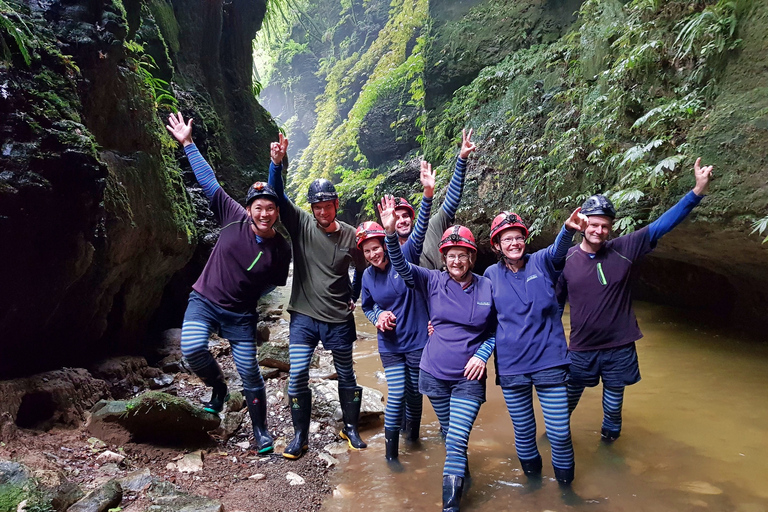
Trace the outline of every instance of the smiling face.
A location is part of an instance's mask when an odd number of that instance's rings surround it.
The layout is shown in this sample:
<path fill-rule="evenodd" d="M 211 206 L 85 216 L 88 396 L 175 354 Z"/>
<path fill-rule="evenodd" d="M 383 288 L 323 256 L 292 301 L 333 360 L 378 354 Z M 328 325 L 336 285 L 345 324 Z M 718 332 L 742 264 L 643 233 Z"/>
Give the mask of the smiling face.
<path fill-rule="evenodd" d="M 253 222 L 252 226 L 257 235 L 267 237 L 272 235 L 272 228 L 279 216 L 279 209 L 273 200 L 262 198 L 256 198 L 246 209 Z"/>
<path fill-rule="evenodd" d="M 403 208 L 398 208 L 395 210 L 396 224 L 396 229 L 397 235 L 401 238 L 406 238 L 410 235 L 412 230 L 413 220 L 408 210 Z"/>
<path fill-rule="evenodd" d="M 607 216 L 601 215 L 588 216 L 588 225 L 584 232 L 584 240 L 588 246 L 596 252 L 607 240 L 612 229 L 613 219 Z"/>
<path fill-rule="evenodd" d="M 321 201 L 310 205 L 314 216 L 320 226 L 325 229 L 329 227 L 335 221 L 338 204 L 337 200 L 330 200 L 326 201 Z"/>
<path fill-rule="evenodd" d="M 524 256 L 526 247 L 525 242 L 526 239 L 523 230 L 519 228 L 511 228 L 501 231 L 497 236 L 494 245 L 495 249 L 503 254 L 505 258 L 511 262 L 517 262 Z"/>
<path fill-rule="evenodd" d="M 382 239 L 380 238 L 373 238 L 362 242 L 362 249 L 365 259 L 373 266 L 383 271 L 386 266 L 387 261 Z"/>
<path fill-rule="evenodd" d="M 451 247 L 445 254 L 445 260 L 446 268 L 450 276 L 455 280 L 460 282 L 466 278 L 473 265 L 474 253 L 467 248 L 463 247 Z"/>

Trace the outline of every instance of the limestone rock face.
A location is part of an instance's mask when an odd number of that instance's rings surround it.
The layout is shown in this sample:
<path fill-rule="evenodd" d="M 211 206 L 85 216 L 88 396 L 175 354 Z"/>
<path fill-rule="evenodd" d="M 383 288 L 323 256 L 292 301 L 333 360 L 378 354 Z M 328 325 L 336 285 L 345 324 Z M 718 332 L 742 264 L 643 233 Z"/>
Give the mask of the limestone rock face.
<path fill-rule="evenodd" d="M 177 98 L 179 110 L 195 119 L 195 140 L 235 199 L 242 199 L 245 186 L 267 172 L 269 139 L 278 131 L 268 114 L 258 105 L 251 91 L 251 43 L 265 12 L 265 2 L 156 0 L 151 2 L 71 1 L 36 2 L 24 0 L 12 5 L 29 31 L 29 66 L 13 44 L 11 65 L 0 68 L 0 150 L 3 154 L 0 167 L 0 287 L 4 290 L 0 299 L 0 377 L 23 375 L 62 365 L 83 366 L 110 353 L 138 351 L 149 327 L 179 326 L 190 285 L 199 273 L 212 243 L 210 214 L 181 151 L 163 128 L 169 109 L 157 106 L 163 88 Z"/>

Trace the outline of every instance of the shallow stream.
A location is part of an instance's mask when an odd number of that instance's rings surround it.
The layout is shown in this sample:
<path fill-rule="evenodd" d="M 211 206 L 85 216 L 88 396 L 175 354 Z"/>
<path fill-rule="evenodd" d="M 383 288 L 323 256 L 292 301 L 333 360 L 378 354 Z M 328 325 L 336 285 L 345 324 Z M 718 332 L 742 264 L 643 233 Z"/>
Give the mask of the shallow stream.
<path fill-rule="evenodd" d="M 636 302 L 636 313 L 645 336 L 638 344 L 642 381 L 626 389 L 623 436 L 612 445 L 601 443 L 599 432 L 602 415 L 600 387 L 586 390 L 571 420 L 576 460 L 576 476 L 571 492 L 563 492 L 553 478 L 549 451 L 539 407 L 536 402 L 539 447 L 544 461 L 544 477 L 537 485 L 522 474 L 514 449 L 512 424 L 492 373 L 488 381 L 488 401 L 483 405 L 469 441 L 469 458 L 473 481 L 462 502 L 462 510 L 527 511 L 724 511 L 755 512 L 768 511 L 768 344 L 738 339 L 685 321 L 672 309 Z M 392 473 L 384 459 L 383 427 L 365 429 L 362 436 L 369 441 L 369 449 L 351 454 L 334 475 L 335 494 L 325 501 L 323 511 L 379 510 L 384 511 L 438 510 L 441 503 L 441 476 L 445 452 L 434 413 L 426 397 L 420 443 L 417 447 L 401 444 L 402 473 Z M 374 340 L 359 340 L 354 354 L 359 382 L 386 392 L 386 384 L 375 375 L 382 370 Z M 357 318 L 358 330 L 374 335 L 375 329 L 360 312 Z"/>

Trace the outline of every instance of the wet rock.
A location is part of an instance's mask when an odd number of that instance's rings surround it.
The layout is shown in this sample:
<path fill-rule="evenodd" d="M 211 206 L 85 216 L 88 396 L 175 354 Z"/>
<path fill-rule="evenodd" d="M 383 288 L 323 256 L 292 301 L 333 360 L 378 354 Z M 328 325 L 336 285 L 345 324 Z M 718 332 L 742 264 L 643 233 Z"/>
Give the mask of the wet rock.
<path fill-rule="evenodd" d="M 230 391 L 230 397 L 226 404 L 227 410 L 232 411 L 239 411 L 245 408 L 245 399 L 243 395 L 240 391 Z"/>
<path fill-rule="evenodd" d="M 211 337 L 209 341 L 209 349 L 214 358 L 218 358 L 222 356 L 231 354 L 231 347 L 229 342 L 225 339 L 221 338 L 214 334 Z"/>
<path fill-rule="evenodd" d="M 196 451 L 185 455 L 176 463 L 178 472 L 187 473 L 198 472 L 203 469 L 203 457 L 201 451 Z"/>
<path fill-rule="evenodd" d="M 117 425 L 129 433 L 132 439 L 140 441 L 168 443 L 203 442 L 210 437 L 207 433 L 219 427 L 220 419 L 217 415 L 211 414 L 181 398 L 152 390 L 143 394 L 130 401 L 101 402 L 94 407 L 87 428 L 93 435 L 109 436 Z"/>
<path fill-rule="evenodd" d="M 93 378 L 87 370 L 78 368 L 67 368 L 12 380 L 0 381 L 0 422 L 13 422 L 17 427 L 47 430 L 55 424 L 73 427 L 79 425 L 85 418 L 87 411 L 99 400 L 109 396 L 108 386 L 104 381 Z M 6 435 L 13 435 L 14 427 L 8 428 L 3 427 L 1 431 Z"/>
<path fill-rule="evenodd" d="M 264 344 L 258 349 L 259 365 L 269 367 L 276 368 L 282 371 L 288 372 L 290 368 L 289 348 L 287 343 L 283 342 L 278 343 L 274 342 L 269 342 Z"/>
<path fill-rule="evenodd" d="M 89 493 L 68 509 L 68 512 L 104 512 L 119 505 L 122 500 L 123 489 L 116 480 L 111 480 Z"/>
<path fill-rule="evenodd" d="M 693 481 L 681 484 L 680 488 L 681 490 L 698 494 L 709 495 L 718 495 L 723 493 L 722 489 L 719 488 L 709 483 L 701 481 Z"/>
<path fill-rule="evenodd" d="M 27 482 L 30 477 L 30 472 L 25 466 L 19 463 L 10 461 L 4 461 L 0 460 L 0 484 L 7 484 L 16 486 L 20 486 Z"/>
<path fill-rule="evenodd" d="M 248 477 L 248 479 L 258 481 L 266 479 L 266 475 L 265 475 L 261 473 L 257 473 Z"/>
<path fill-rule="evenodd" d="M 61 512 L 65 511 L 78 501 L 83 498 L 84 493 L 77 484 L 70 482 L 64 482 L 56 488 L 51 498 L 51 505 L 56 512 Z"/>
<path fill-rule="evenodd" d="M 276 378 L 280 376 L 281 370 L 277 368 L 268 367 L 260 366 L 260 370 L 262 375 L 264 379 L 271 379 Z"/>
<path fill-rule="evenodd" d="M 342 414 L 340 404 L 338 397 L 338 381 L 322 381 L 317 383 L 310 383 L 310 387 L 313 392 L 313 414 L 315 418 L 329 418 L 337 421 L 342 419 Z M 383 394 L 377 390 L 363 386 L 363 390 L 362 403 L 360 417 L 368 419 L 382 415 L 384 412 Z"/>
<path fill-rule="evenodd" d="M 171 385 L 174 381 L 174 376 L 166 373 L 164 373 L 159 377 L 153 377 L 149 383 L 149 389 L 158 389 L 166 387 Z"/>
<path fill-rule="evenodd" d="M 223 508 L 220 502 L 201 497 L 188 494 L 181 491 L 171 483 L 163 481 L 153 482 L 147 494 L 153 504 L 144 511 L 148 512 L 223 512 Z"/>
<path fill-rule="evenodd" d="M 327 453 L 325 453 L 321 452 L 317 455 L 319 459 L 324 461 L 327 465 L 327 467 L 330 467 L 339 464 L 339 460 Z"/>
<path fill-rule="evenodd" d="M 234 412 L 227 412 L 224 416 L 219 426 L 213 433 L 214 434 L 224 440 L 227 440 L 233 436 L 240 428 L 245 417 L 246 411 L 238 411 Z"/>
<path fill-rule="evenodd" d="M 118 480 L 124 492 L 132 492 L 137 493 L 142 492 L 150 486 L 153 480 L 149 467 L 141 470 L 134 471 L 123 477 Z"/>
<path fill-rule="evenodd" d="M 154 379 L 159 378 L 162 374 L 159 369 L 149 367 L 145 358 L 137 356 L 123 356 L 103 360 L 93 365 L 89 369 L 94 376 L 109 383 L 111 395 L 116 398 L 125 398 L 133 395 L 135 389 L 144 389 L 152 386 Z"/>
<path fill-rule="evenodd" d="M 327 444 L 329 445 L 324 446 L 323 450 L 331 455 L 340 455 L 349 451 L 349 444 L 345 441 L 338 442 Z"/>
<path fill-rule="evenodd" d="M 257 340 L 262 343 L 269 341 L 270 337 L 270 329 L 266 322 L 260 321 L 257 325 Z"/>
<path fill-rule="evenodd" d="M 125 457 L 126 456 L 107 450 L 103 452 L 96 458 L 96 462 L 100 464 L 104 464 L 113 463 L 118 465 L 124 461 Z"/>
<path fill-rule="evenodd" d="M 299 475 L 293 472 L 287 472 L 286 474 L 286 478 L 291 486 L 301 485 L 305 485 L 305 480 Z"/>

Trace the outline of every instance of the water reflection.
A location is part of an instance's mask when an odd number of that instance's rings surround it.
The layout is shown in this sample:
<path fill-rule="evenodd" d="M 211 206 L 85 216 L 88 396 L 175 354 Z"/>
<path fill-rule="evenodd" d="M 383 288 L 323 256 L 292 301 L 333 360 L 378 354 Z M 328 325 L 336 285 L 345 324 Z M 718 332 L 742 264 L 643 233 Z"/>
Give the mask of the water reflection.
<path fill-rule="evenodd" d="M 635 308 L 646 338 L 637 344 L 643 381 L 626 389 L 623 436 L 612 446 L 600 442 L 601 403 L 600 388 L 587 389 L 571 420 L 576 458 L 576 477 L 571 492 L 563 493 L 553 477 L 548 446 L 538 405 L 539 447 L 545 462 L 543 479 L 533 483 L 521 473 L 514 449 L 512 428 L 500 390 L 489 378 L 488 401 L 483 406 L 470 439 L 469 454 L 472 483 L 462 502 L 462 510 L 534 511 L 559 510 L 680 512 L 706 510 L 748 512 L 768 511 L 768 371 L 768 346 L 697 329 L 695 324 L 674 321 L 675 313 L 658 306 L 638 303 Z M 434 414 L 426 399 L 421 442 L 416 448 L 401 442 L 401 461 L 406 471 L 394 475 L 385 464 L 383 426 L 363 432 L 370 449 L 344 457 L 341 469 L 333 476 L 337 492 L 324 503 L 323 511 L 374 510 L 437 510 L 441 504 L 441 475 L 445 452 Z M 386 391 L 386 386 L 374 376 L 381 368 L 374 337 L 358 342 L 355 367 L 360 383 Z M 357 318 L 360 330 L 373 334 L 372 327 L 362 315 Z"/>

